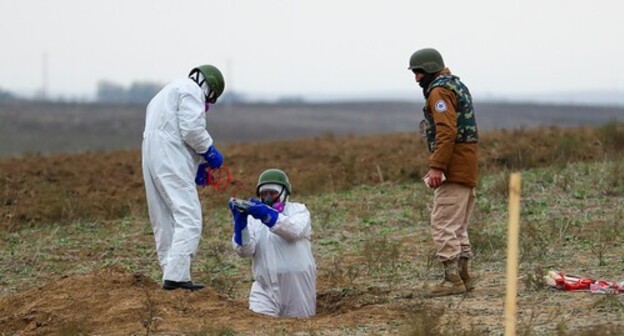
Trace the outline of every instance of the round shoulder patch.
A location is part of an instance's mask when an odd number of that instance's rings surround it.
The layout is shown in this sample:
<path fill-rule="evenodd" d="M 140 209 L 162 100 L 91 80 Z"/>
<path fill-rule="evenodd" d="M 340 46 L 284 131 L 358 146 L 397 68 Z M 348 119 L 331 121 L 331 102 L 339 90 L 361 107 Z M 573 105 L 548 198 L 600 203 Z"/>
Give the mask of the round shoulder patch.
<path fill-rule="evenodd" d="M 435 102 L 434 107 L 436 111 L 441 113 L 447 111 L 447 106 L 444 100 L 439 100 Z"/>

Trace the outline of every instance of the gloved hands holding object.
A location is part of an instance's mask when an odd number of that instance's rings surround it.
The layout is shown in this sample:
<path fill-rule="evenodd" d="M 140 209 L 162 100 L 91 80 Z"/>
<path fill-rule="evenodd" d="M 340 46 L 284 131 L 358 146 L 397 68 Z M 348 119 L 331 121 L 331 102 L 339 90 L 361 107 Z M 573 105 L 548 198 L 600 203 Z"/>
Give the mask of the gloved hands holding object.
<path fill-rule="evenodd" d="M 232 215 L 234 226 L 234 240 L 238 245 L 242 246 L 248 243 L 249 237 L 246 231 L 247 225 L 247 218 L 248 214 L 240 212 L 235 206 L 231 199 L 228 203 L 228 207 L 230 208 Z"/>
<path fill-rule="evenodd" d="M 204 162 L 199 165 L 196 175 L 195 180 L 196 185 L 199 186 L 208 186 L 209 184 L 209 172 L 206 170 L 210 167 L 208 163 Z"/>
<path fill-rule="evenodd" d="M 228 207 L 229 205 L 230 209 L 235 208 L 233 209 L 237 210 L 242 213 L 246 213 L 248 207 L 255 204 L 253 202 L 236 198 L 235 197 L 231 197 L 228 202 Z"/>
<path fill-rule="evenodd" d="M 212 169 L 216 169 L 220 168 L 223 162 L 223 158 L 221 153 L 213 146 L 210 146 L 207 151 L 206 153 L 201 154 L 208 164 Z"/>
<path fill-rule="evenodd" d="M 248 207 L 247 212 L 253 217 L 260 220 L 264 224 L 270 228 L 274 226 L 278 218 L 279 214 L 276 210 L 270 207 L 258 200 L 254 198 L 250 198 L 250 202 L 254 204 Z"/>

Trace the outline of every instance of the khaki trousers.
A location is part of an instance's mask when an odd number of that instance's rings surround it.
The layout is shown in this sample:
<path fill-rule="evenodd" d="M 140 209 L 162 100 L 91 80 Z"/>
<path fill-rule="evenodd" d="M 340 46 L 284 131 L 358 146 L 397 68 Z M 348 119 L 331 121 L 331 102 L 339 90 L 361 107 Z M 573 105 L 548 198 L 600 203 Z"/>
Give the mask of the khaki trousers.
<path fill-rule="evenodd" d="M 474 207 L 476 196 L 476 189 L 455 183 L 446 182 L 434 190 L 434 200 L 433 209 L 431 217 L 431 233 L 436 249 L 436 255 L 440 261 L 455 260 L 460 257 L 470 258 L 472 254 L 467 230 L 470 218 Z"/>

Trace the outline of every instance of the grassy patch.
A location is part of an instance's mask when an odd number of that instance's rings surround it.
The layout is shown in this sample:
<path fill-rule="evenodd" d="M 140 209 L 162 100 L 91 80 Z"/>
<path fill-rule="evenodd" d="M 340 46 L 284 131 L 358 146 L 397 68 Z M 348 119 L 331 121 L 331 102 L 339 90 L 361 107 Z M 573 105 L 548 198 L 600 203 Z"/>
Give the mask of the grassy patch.
<path fill-rule="evenodd" d="M 430 300 L 422 300 L 423 287 L 437 280 L 441 272 L 433 255 L 429 227 L 429 209 L 432 192 L 420 182 L 370 185 L 362 185 L 346 190 L 313 195 L 294 196 L 293 200 L 305 203 L 313 214 L 313 247 L 318 269 L 319 321 L 332 317 L 339 324 L 341 314 L 375 314 L 377 308 L 403 317 L 385 326 L 389 321 L 363 320 L 360 326 L 340 325 L 341 331 L 352 334 L 365 333 L 420 335 L 475 335 L 501 332 L 502 303 L 505 281 L 507 202 L 505 195 L 506 173 L 497 172 L 484 176 L 480 185 L 475 213 L 469 232 L 475 254 L 473 275 L 478 279 L 476 291 L 468 295 Z M 521 250 L 519 308 L 519 331 L 524 335 L 542 334 L 577 335 L 589 324 L 602 331 L 620 327 L 607 326 L 606 321 L 621 321 L 622 301 L 618 296 L 591 297 L 594 301 L 587 302 L 588 293 L 574 293 L 587 300 L 569 300 L 569 294 L 549 291 L 540 279 L 542 274 L 552 268 L 590 277 L 621 281 L 622 245 L 622 229 L 624 195 L 612 191 L 614 172 L 618 173 L 623 161 L 603 161 L 592 163 L 575 163 L 564 166 L 522 170 Z M 80 221 L 0 232 L 0 295 L 6 296 L 73 273 L 89 272 L 107 265 L 118 265 L 158 281 L 161 275 L 156 256 L 151 228 L 146 218 L 129 216 L 119 220 L 99 221 Z M 249 260 L 240 259 L 231 249 L 232 223 L 226 208 L 211 203 L 204 216 L 205 225 L 193 271 L 194 279 L 204 282 L 221 294 L 233 300 L 246 301 L 251 283 L 251 266 Z M 147 294 L 141 320 L 136 322 L 148 334 L 158 331 L 162 322 L 151 298 Z M 208 326 L 190 333 L 197 335 L 210 334 L 231 335 L 236 331 L 226 326 Z M 64 334 L 87 332 L 88 325 L 78 321 L 62 328 Z M 583 321 L 560 318 L 575 314 L 583 315 Z"/>

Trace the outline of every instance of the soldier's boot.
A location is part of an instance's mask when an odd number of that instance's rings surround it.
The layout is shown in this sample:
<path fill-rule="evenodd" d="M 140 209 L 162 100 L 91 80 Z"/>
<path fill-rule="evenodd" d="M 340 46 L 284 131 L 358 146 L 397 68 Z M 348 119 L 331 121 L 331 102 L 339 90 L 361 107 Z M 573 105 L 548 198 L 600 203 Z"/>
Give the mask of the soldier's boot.
<path fill-rule="evenodd" d="M 461 294 L 466 292 L 466 288 L 459 274 L 457 261 L 452 260 L 443 262 L 444 266 L 444 278 L 441 283 L 435 286 L 429 293 L 425 294 L 427 298 L 451 295 Z"/>
<path fill-rule="evenodd" d="M 463 257 L 458 259 L 458 265 L 460 278 L 461 278 L 467 291 L 472 291 L 475 287 L 473 282 L 469 274 L 469 258 L 465 258 Z"/>

